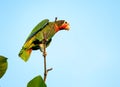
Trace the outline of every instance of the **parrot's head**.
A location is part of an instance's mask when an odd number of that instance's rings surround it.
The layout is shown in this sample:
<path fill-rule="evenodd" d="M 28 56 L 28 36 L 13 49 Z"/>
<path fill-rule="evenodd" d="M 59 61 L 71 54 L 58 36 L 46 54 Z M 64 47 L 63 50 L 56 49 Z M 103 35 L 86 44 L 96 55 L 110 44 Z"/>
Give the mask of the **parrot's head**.
<path fill-rule="evenodd" d="M 55 31 L 64 30 L 69 30 L 70 28 L 70 27 L 69 23 L 64 20 L 57 20 L 56 22 L 55 20 L 55 25 L 57 30 Z"/>

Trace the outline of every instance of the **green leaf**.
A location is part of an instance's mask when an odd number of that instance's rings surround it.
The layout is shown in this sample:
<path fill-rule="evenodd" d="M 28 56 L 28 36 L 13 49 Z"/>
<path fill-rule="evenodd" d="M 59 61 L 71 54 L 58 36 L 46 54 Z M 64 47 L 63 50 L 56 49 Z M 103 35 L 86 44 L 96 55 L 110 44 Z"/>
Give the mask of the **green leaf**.
<path fill-rule="evenodd" d="M 2 77 L 5 73 L 7 69 L 8 66 L 7 59 L 6 57 L 0 55 L 0 78 L 2 78 Z"/>
<path fill-rule="evenodd" d="M 37 76 L 30 81 L 29 82 L 27 85 L 27 87 L 47 87 L 41 76 L 39 76 L 41 75 Z"/>

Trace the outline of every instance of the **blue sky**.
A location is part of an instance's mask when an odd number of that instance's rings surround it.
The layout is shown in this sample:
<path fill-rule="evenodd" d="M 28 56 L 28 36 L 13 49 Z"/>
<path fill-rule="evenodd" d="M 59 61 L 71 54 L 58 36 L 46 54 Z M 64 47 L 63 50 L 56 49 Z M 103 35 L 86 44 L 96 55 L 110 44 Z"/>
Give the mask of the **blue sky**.
<path fill-rule="evenodd" d="M 60 1 L 54 0 L 22 0 L 18 1 L 14 0 L 0 0 L 0 41 L 1 39 L 0 46 L 0 55 L 4 55 L 4 56 L 8 57 L 8 61 L 9 65 L 6 73 L 2 79 L 0 79 L 0 87 L 26 87 L 26 84 L 34 77 L 40 74 L 43 76 L 43 59 L 42 54 L 39 50 L 33 52 L 28 62 L 25 62 L 18 57 L 18 54 L 20 50 L 28 35 L 34 27 L 38 23 L 42 20 L 47 18 L 51 21 L 54 21 L 55 16 L 59 19 L 63 19 L 69 22 L 71 27 L 69 31 L 60 31 L 53 37 L 51 45 L 47 49 L 47 66 L 48 68 L 52 67 L 54 69 L 48 73 L 47 82 L 47 87 L 120 87 L 120 1 L 118 0 L 58 0 Z"/>

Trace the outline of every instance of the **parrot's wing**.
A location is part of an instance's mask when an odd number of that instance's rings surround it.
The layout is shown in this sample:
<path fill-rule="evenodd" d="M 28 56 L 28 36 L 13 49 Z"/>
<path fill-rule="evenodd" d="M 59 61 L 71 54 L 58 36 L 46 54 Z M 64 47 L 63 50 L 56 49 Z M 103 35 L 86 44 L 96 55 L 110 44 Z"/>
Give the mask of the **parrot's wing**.
<path fill-rule="evenodd" d="M 32 38 L 35 34 L 42 30 L 49 22 L 49 20 L 47 19 L 42 20 L 38 25 L 35 26 L 35 27 L 29 35 L 26 41 L 27 41 Z"/>

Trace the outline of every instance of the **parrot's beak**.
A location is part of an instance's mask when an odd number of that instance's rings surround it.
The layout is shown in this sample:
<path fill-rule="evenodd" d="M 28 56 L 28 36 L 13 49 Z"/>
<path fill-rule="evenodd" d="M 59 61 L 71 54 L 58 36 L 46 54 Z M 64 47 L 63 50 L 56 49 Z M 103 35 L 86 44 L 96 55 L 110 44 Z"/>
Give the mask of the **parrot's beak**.
<path fill-rule="evenodd" d="M 63 25 L 65 30 L 69 30 L 70 28 L 70 27 L 69 23 L 65 22 Z"/>
<path fill-rule="evenodd" d="M 59 30 L 69 30 L 70 28 L 70 27 L 69 23 L 64 21 L 64 22 L 59 28 Z"/>
<path fill-rule="evenodd" d="M 70 25 L 68 23 L 67 26 L 66 25 L 65 29 L 68 30 L 70 29 Z"/>

